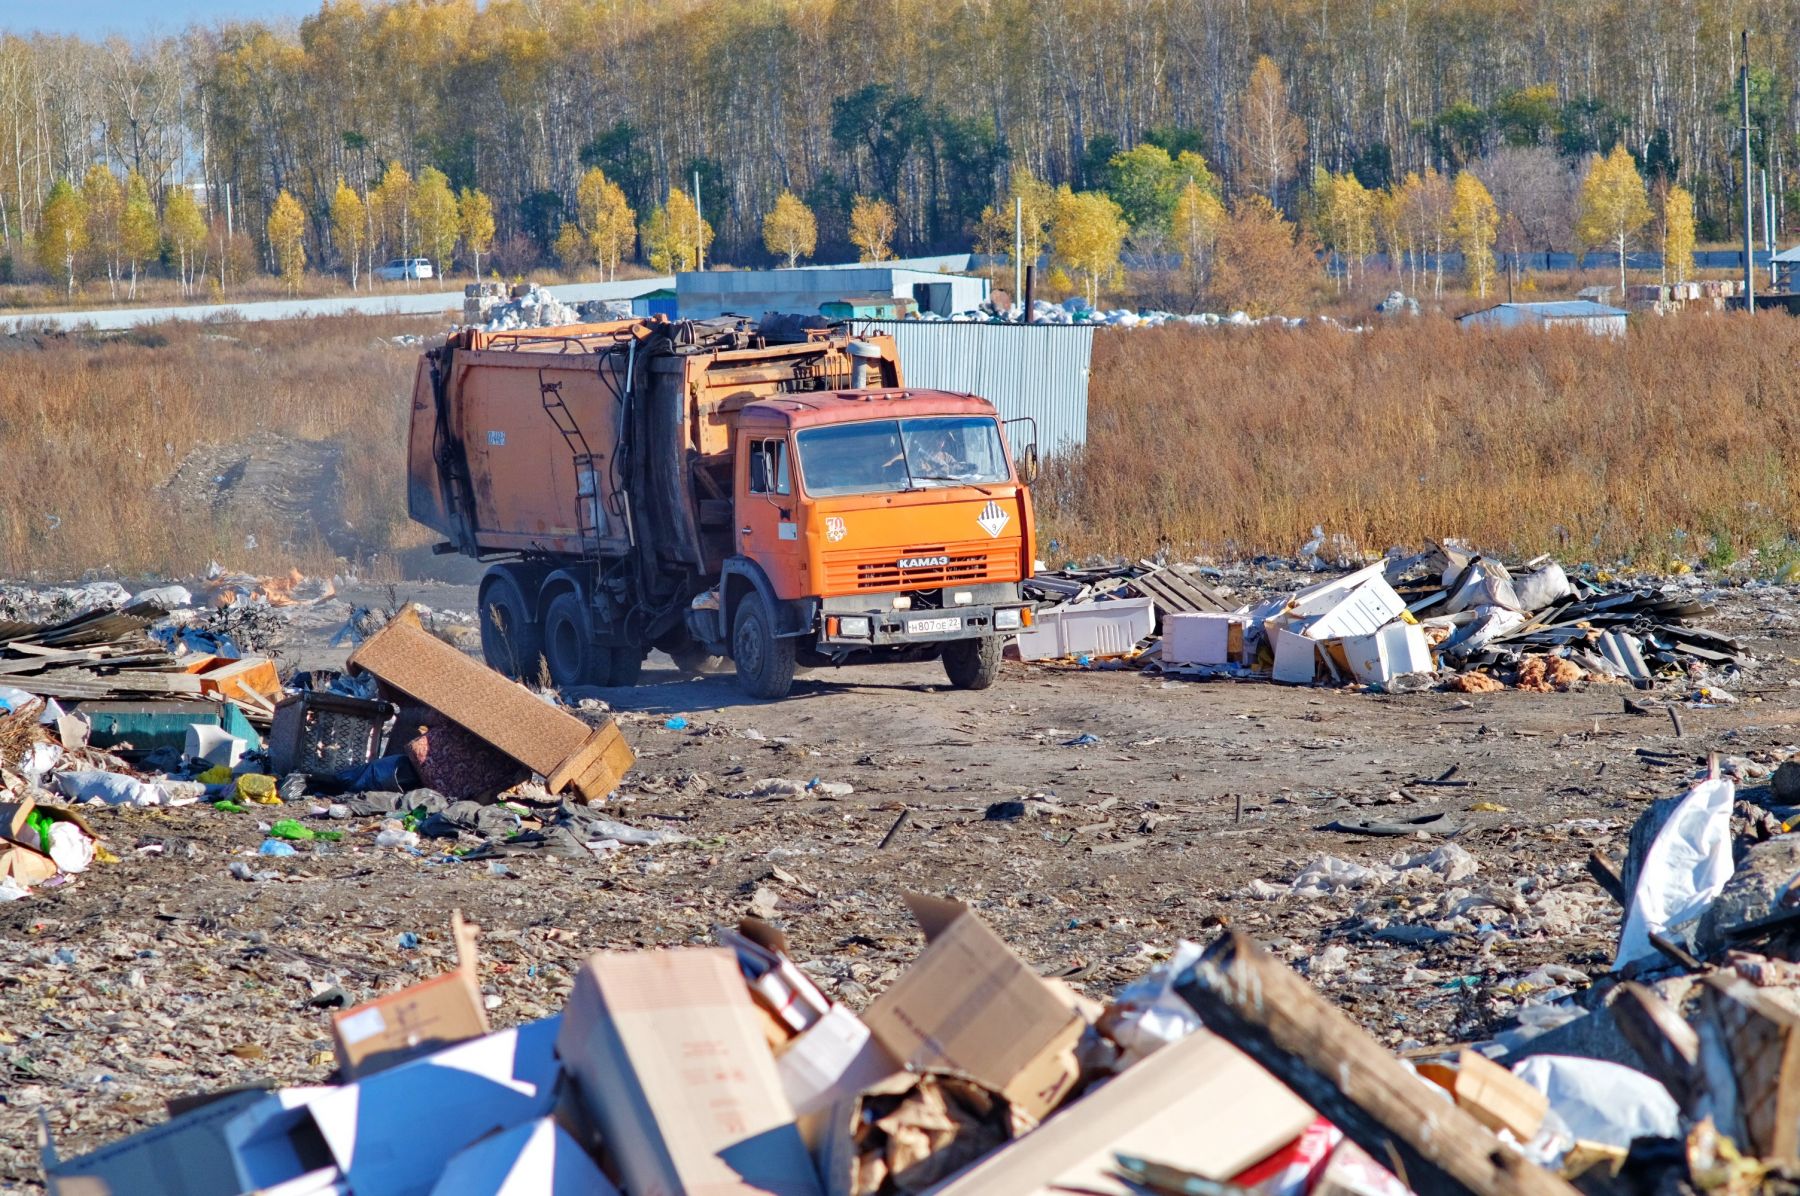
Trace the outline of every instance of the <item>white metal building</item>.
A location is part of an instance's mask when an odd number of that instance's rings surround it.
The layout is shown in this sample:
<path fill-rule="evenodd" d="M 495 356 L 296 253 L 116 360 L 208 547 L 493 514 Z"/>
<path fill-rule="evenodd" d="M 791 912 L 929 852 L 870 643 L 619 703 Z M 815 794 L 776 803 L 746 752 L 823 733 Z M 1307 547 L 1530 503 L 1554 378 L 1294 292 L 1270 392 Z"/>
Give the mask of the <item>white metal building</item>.
<path fill-rule="evenodd" d="M 1628 311 L 1585 300 L 1563 300 L 1546 302 L 1502 303 L 1493 307 L 1459 317 L 1459 324 L 1482 327 L 1577 327 L 1598 335 L 1626 335 Z"/>
<path fill-rule="evenodd" d="M 888 295 L 916 300 L 919 311 L 945 316 L 974 310 L 988 298 L 989 284 L 985 278 L 914 268 L 909 262 L 865 265 L 764 270 L 684 272 L 676 276 L 676 301 L 680 319 L 706 319 L 730 314 L 755 319 L 772 312 L 801 315 L 817 314 L 822 303 L 858 296 Z"/>

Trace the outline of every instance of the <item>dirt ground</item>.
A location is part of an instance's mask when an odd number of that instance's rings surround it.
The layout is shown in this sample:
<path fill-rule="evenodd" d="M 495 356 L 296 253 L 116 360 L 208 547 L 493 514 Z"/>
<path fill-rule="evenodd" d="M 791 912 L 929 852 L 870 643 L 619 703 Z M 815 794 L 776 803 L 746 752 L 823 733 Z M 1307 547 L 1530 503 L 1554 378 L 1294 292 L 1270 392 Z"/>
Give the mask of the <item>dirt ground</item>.
<path fill-rule="evenodd" d="M 283 859 L 255 859 L 269 817 L 200 807 L 95 810 L 91 821 L 120 860 L 0 911 L 0 1191 L 37 1189 L 36 1111 L 40 1108 L 65 1156 L 162 1119 L 167 1098 L 238 1083 L 317 1083 L 332 1072 L 327 1010 L 312 998 L 335 984 L 354 1002 L 447 968 L 453 908 L 482 925 L 481 980 L 502 1026 L 555 1012 L 588 951 L 708 942 L 709 928 L 757 909 L 774 918 L 828 992 L 861 1007 L 922 945 L 899 898 L 909 888 L 966 900 L 1033 965 L 1102 999 L 1161 959 L 1184 937 L 1205 941 L 1229 924 L 1271 945 L 1389 1045 L 1483 1037 L 1610 966 L 1618 913 L 1582 868 L 1596 845 L 1617 854 L 1644 801 L 1677 792 L 1710 751 L 1766 764 L 1795 750 L 1798 603 L 1791 588 L 1727 586 L 1711 626 L 1740 635 L 1759 662 L 1731 687 L 1736 703 L 1696 708 L 1686 687 L 1634 695 L 1655 713 L 1625 714 L 1623 687 L 1593 683 L 1574 692 L 1385 695 L 1009 664 L 989 692 L 950 691 L 936 665 L 812 671 L 780 704 L 743 699 L 727 675 L 687 680 L 654 659 L 641 688 L 603 691 L 640 759 L 617 801 L 594 814 L 691 836 L 687 842 L 574 861 L 526 853 L 462 862 L 428 839 L 419 852 L 373 846 L 378 817 L 331 823 L 349 834 Z M 326 646 L 350 606 L 336 601 L 296 616 L 282 658 L 294 666 L 341 665 L 345 649 Z M 1378 838 L 1319 829 L 1337 817 L 1455 812 L 1464 829 L 1427 838 Z M 1294 891 L 1293 881 L 1320 856 L 1396 871 Z M 838 799 L 750 796 L 764 781 L 817 779 L 855 787 Z M 473 588 L 424 583 L 396 591 L 443 612 L 472 612 Z M 275 877 L 242 882 L 227 870 L 236 859 Z M 1685 737 L 1657 706 L 1678 699 Z M 305 816 L 304 800 L 277 815 Z"/>

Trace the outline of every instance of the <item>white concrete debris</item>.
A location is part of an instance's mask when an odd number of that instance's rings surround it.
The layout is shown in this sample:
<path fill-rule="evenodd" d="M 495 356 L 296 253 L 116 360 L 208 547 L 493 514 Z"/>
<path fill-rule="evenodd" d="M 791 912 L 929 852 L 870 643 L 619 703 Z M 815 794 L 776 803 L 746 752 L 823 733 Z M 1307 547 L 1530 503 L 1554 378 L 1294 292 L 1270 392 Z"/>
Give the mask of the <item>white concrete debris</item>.
<path fill-rule="evenodd" d="M 547 289 L 532 283 L 515 287 L 512 298 L 489 307 L 483 326 L 488 331 L 504 331 L 631 318 L 630 302 L 619 300 L 592 300 L 572 306 L 561 301 Z"/>

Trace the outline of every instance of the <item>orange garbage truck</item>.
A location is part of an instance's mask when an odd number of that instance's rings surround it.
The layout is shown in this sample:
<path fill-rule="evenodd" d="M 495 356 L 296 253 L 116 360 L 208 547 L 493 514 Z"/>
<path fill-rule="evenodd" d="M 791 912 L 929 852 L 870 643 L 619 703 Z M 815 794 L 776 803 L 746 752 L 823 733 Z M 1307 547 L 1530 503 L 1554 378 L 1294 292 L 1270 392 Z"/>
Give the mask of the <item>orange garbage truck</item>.
<path fill-rule="evenodd" d="M 635 685 L 652 647 L 694 673 L 729 657 L 745 692 L 764 699 L 788 695 L 797 667 L 940 659 L 953 687 L 985 689 L 998 672 L 1004 640 L 1032 619 L 1019 587 L 1033 567 L 1033 513 L 1028 487 L 1037 465 L 1035 443 L 1015 458 L 992 404 L 974 395 L 905 388 L 892 338 L 827 327 L 766 336 L 740 321 L 670 321 L 658 318 L 507 332 L 459 331 L 420 358 L 410 415 L 408 497 L 410 515 L 446 538 L 435 548 L 491 562 L 480 586 L 480 633 L 486 662 L 508 675 L 561 685 Z"/>

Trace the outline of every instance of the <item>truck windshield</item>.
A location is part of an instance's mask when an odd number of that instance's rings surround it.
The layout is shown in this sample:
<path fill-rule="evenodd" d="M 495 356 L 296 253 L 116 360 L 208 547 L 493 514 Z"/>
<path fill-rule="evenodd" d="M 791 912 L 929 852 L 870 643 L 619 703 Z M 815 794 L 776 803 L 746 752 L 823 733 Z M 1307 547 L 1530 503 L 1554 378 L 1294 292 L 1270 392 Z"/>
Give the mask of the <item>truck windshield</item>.
<path fill-rule="evenodd" d="M 808 493 L 821 497 L 1005 482 L 1011 477 L 994 419 L 981 416 L 944 416 L 828 425 L 799 431 L 797 438 L 801 470 Z"/>

